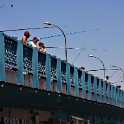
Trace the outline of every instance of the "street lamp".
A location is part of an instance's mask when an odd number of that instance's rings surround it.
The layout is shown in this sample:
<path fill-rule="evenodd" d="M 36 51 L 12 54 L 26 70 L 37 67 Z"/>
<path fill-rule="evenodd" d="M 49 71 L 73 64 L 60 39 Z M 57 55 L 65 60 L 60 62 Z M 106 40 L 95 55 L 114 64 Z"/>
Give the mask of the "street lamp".
<path fill-rule="evenodd" d="M 104 80 L 105 78 L 105 66 L 102 60 L 97 57 L 96 57 L 93 55 L 89 55 L 87 56 L 92 57 L 97 59 L 102 63 L 104 72 Z"/>
<path fill-rule="evenodd" d="M 67 48 L 66 41 L 66 37 L 64 31 L 59 27 L 49 22 L 44 22 L 44 24 L 52 26 L 58 28 L 62 33 L 64 37 L 65 41 L 65 51 L 66 63 L 68 62 L 67 53 Z"/>
<path fill-rule="evenodd" d="M 122 71 L 123 82 L 124 84 L 124 70 L 121 68 L 117 66 L 113 65 L 111 66 L 115 68 L 116 68 Z"/>

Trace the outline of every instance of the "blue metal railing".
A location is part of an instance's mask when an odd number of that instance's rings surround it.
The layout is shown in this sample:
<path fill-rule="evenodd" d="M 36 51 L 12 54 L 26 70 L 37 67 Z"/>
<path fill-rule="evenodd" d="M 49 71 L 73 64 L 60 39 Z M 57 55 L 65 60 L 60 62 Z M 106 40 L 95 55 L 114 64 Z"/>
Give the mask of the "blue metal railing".
<path fill-rule="evenodd" d="M 31 48 L 30 46 L 22 45 L 24 44 L 16 39 L 15 39 L 6 35 L 1 32 L 0 35 L 0 42 L 1 46 L 0 51 L 0 81 L 5 81 L 5 69 L 6 67 L 13 68 L 17 69 L 17 84 L 20 85 L 24 85 L 24 73 L 29 74 L 31 74 L 33 78 L 32 83 L 32 87 L 35 88 L 39 88 L 39 77 L 42 77 L 46 79 L 46 90 L 48 90 L 52 91 L 52 81 L 56 82 L 56 91 L 59 92 L 63 92 L 63 84 L 67 85 L 66 86 L 66 92 L 68 95 L 72 95 L 72 86 L 74 90 L 73 94 L 75 97 L 81 97 L 90 100 L 92 100 L 103 103 L 109 104 L 123 108 L 124 108 L 124 91 L 121 90 L 107 82 L 83 71 L 73 66 L 68 63 L 66 63 L 58 58 L 53 57 L 48 54 L 45 54 L 40 52 L 35 48 Z M 81 89 L 81 96 L 80 96 L 79 91 L 80 93 L 79 89 Z"/>

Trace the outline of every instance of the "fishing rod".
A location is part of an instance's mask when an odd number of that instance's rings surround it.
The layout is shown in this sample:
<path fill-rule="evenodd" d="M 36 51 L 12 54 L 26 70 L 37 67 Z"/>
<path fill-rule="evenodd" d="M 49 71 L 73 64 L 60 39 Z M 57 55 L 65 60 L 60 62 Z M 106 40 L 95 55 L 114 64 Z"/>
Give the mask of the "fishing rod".
<path fill-rule="evenodd" d="M 36 27 L 34 28 L 23 28 L 15 29 L 11 29 L 0 31 L 0 32 L 4 32 L 17 31 L 30 30 L 35 30 L 47 28 L 54 28 L 52 27 L 42 27 L 40 28 Z"/>
<path fill-rule="evenodd" d="M 82 51 L 82 49 L 81 49 L 73 61 L 72 64 L 74 64 L 74 63 L 80 55 Z M 88 43 L 88 40 L 83 47 L 84 49 Z"/>
<path fill-rule="evenodd" d="M 49 27 L 45 26 L 47 27 L 43 27 L 37 28 L 39 27 L 31 28 L 25 28 L 13 29 L 9 29 L 0 31 L 0 32 L 4 32 L 17 31 L 30 30 L 38 30 L 48 28 L 55 28 L 53 27 Z M 72 35 L 82 33 L 93 31 L 97 31 L 100 29 L 95 29 L 93 30 L 86 30 L 78 31 L 67 33 L 64 34 L 66 35 Z M 47 36 L 39 38 L 39 40 L 47 39 L 51 38 L 60 37 L 64 35 L 62 34 L 59 34 L 55 35 Z M 61 26 L 64 27 L 68 27 L 66 26 Z"/>
<path fill-rule="evenodd" d="M 100 29 L 95 29 L 93 30 L 84 30 L 75 32 L 65 33 L 65 35 L 71 35 L 81 33 L 92 31 L 96 31 Z M 57 34 L 59 35 L 46 36 L 38 39 L 41 39 L 39 40 L 45 39 L 57 37 L 63 36 L 63 34 Z"/>
<path fill-rule="evenodd" d="M 84 48 L 77 48 L 69 47 L 66 49 L 75 50 L 97 50 L 106 51 L 108 50 L 96 49 L 86 48 L 82 47 Z M 57 47 L 47 46 L 49 47 L 44 47 L 46 48 L 53 49 L 51 48 L 60 49 L 58 48 L 62 49 L 65 49 L 65 47 Z"/>

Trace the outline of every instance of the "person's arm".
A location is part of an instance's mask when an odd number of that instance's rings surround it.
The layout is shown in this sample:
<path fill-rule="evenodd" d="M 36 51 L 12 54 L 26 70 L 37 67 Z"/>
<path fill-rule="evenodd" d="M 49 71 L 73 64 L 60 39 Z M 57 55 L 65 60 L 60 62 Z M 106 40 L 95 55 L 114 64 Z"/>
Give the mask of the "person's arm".
<path fill-rule="evenodd" d="M 23 43 L 27 45 L 28 44 L 26 36 L 23 36 L 21 40 L 22 40 Z"/>

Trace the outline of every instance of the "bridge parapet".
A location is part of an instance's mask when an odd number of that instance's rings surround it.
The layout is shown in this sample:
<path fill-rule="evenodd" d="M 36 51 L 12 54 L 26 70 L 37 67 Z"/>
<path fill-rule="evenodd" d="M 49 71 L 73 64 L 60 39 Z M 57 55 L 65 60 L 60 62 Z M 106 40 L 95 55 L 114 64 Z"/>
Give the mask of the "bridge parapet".
<path fill-rule="evenodd" d="M 0 42 L 1 46 L 0 51 L 0 80 L 2 84 L 4 82 L 9 83 L 13 83 L 18 85 L 22 87 L 25 86 L 33 88 L 38 90 L 39 89 L 66 94 L 67 95 L 71 95 L 77 97 L 75 98 L 80 98 L 87 99 L 93 101 L 99 102 L 100 103 L 104 103 L 116 106 L 117 107 L 124 108 L 124 91 L 114 86 L 109 82 L 107 82 L 83 71 L 74 66 L 67 63 L 58 58 L 56 58 L 48 54 L 45 54 L 40 52 L 35 48 L 30 47 L 25 45 L 20 41 L 12 37 L 10 37 L 6 35 L 1 32 L 0 35 Z"/>

